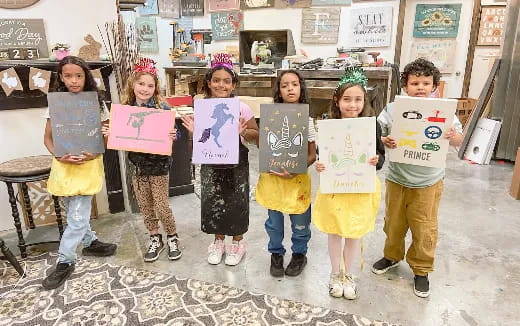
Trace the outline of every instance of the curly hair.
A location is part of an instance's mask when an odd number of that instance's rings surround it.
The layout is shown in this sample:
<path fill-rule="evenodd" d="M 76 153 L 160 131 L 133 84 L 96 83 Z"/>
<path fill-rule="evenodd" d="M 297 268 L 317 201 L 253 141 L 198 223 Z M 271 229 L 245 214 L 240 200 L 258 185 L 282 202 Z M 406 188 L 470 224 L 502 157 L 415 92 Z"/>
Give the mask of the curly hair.
<path fill-rule="evenodd" d="M 212 96 L 211 90 L 209 86 L 209 82 L 210 82 L 213 76 L 213 73 L 219 70 L 223 70 L 227 72 L 231 75 L 232 79 L 232 85 L 236 87 L 239 81 L 238 76 L 235 71 L 232 70 L 224 66 L 216 66 L 206 73 L 203 83 L 203 90 L 206 98 L 211 98 Z M 234 97 L 234 96 L 233 92 L 230 97 Z"/>
<path fill-rule="evenodd" d="M 291 73 L 296 75 L 299 79 L 300 91 L 300 96 L 297 103 L 308 104 L 309 102 L 307 89 L 305 84 L 305 80 L 298 71 L 294 70 L 284 70 L 277 78 L 273 90 L 273 97 L 274 103 L 283 103 L 283 99 L 281 95 L 280 86 L 282 78 L 285 74 Z"/>
<path fill-rule="evenodd" d="M 364 105 L 362 110 L 359 115 L 359 117 L 368 117 L 375 116 L 375 112 L 369 102 L 367 90 L 359 84 L 355 83 L 346 83 L 336 88 L 333 98 L 331 102 L 330 113 L 331 118 L 336 119 L 341 119 L 341 112 L 338 103 L 347 89 L 356 86 L 363 90 L 364 96 Z"/>
<path fill-rule="evenodd" d="M 433 77 L 433 85 L 435 89 L 439 84 L 441 75 L 439 69 L 431 62 L 422 58 L 418 58 L 405 66 L 403 71 L 400 77 L 401 86 L 403 87 L 407 86 L 408 78 L 409 75 L 422 76 L 428 77 L 431 76 Z"/>
<path fill-rule="evenodd" d="M 125 90 L 121 104 L 128 105 L 133 105 L 136 100 L 134 89 L 135 84 L 142 76 L 147 75 L 151 76 L 154 80 L 155 84 L 155 88 L 154 93 L 152 97 L 154 101 L 157 108 L 161 108 L 161 104 L 165 101 L 161 95 L 160 86 L 159 80 L 157 76 L 148 72 L 134 72 L 128 80 L 126 85 Z"/>

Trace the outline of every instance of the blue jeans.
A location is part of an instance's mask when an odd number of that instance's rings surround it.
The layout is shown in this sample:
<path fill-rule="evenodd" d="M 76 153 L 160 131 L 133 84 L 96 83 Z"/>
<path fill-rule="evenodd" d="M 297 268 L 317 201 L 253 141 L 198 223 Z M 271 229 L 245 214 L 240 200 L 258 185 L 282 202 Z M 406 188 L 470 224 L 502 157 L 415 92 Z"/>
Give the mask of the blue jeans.
<path fill-rule="evenodd" d="M 78 196 L 62 197 L 65 207 L 67 215 L 67 225 L 60 242 L 58 263 L 74 264 L 76 260 L 76 250 L 78 245 L 82 243 L 84 247 L 90 246 L 93 241 L 97 239 L 95 232 L 92 231 L 90 225 L 90 221 L 92 201 L 92 196 L 88 196 L 76 195 Z"/>
<path fill-rule="evenodd" d="M 301 214 L 289 214 L 291 221 L 292 237 L 291 235 L 292 245 L 291 249 L 293 253 L 306 254 L 308 247 L 308 243 L 311 237 L 310 223 L 311 221 L 311 207 L 309 206 L 308 210 Z M 286 251 L 282 243 L 284 236 L 284 214 L 278 211 L 268 209 L 268 218 L 265 223 L 265 228 L 269 236 L 268 250 L 269 252 L 284 255 Z"/>

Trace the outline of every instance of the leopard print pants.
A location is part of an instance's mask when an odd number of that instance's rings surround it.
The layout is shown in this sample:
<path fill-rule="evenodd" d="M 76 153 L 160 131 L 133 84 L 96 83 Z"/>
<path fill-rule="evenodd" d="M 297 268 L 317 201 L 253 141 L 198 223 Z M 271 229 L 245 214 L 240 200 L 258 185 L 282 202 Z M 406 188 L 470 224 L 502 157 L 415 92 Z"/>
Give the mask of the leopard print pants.
<path fill-rule="evenodd" d="M 159 176 L 133 176 L 133 184 L 134 190 L 140 211 L 143 216 L 145 226 L 150 231 L 157 229 L 159 227 L 158 222 L 161 220 L 162 225 L 168 235 L 172 235 L 176 233 L 176 226 L 173 214 L 169 206 L 168 195 L 168 191 L 169 175 L 163 175 Z"/>

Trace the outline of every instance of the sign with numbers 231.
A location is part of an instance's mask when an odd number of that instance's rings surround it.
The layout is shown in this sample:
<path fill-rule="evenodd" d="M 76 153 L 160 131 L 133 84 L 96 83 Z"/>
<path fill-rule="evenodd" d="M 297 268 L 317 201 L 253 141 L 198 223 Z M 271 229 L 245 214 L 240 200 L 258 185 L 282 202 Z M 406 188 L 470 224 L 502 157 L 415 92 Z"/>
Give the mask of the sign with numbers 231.
<path fill-rule="evenodd" d="M 45 30 L 43 19 L 0 19 L 0 50 L 12 48 L 37 48 L 39 53 L 39 57 L 46 58 L 49 56 Z"/>

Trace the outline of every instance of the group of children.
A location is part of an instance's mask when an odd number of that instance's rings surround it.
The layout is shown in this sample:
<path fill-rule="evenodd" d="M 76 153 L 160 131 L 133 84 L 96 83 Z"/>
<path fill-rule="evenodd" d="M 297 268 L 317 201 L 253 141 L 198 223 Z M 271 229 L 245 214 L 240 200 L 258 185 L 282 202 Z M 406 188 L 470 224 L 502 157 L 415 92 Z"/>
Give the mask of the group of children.
<path fill-rule="evenodd" d="M 404 257 L 404 239 L 409 227 L 412 233 L 412 243 L 407 253 L 407 261 L 415 274 L 414 293 L 424 298 L 429 295 L 428 273 L 433 271 L 434 252 L 437 240 L 437 212 L 443 185 L 444 169 L 429 168 L 390 162 L 386 183 L 385 244 L 383 257 L 373 265 L 373 273 L 380 274 L 397 265 Z M 208 264 L 219 264 L 223 258 L 226 265 L 237 265 L 246 253 L 247 245 L 243 237 L 249 226 L 249 182 L 248 143 L 258 144 L 259 130 L 252 111 L 246 104 L 241 103 L 239 128 L 240 140 L 238 165 L 201 165 L 201 230 L 215 236 L 208 249 Z M 311 180 L 309 174 L 292 174 L 283 168 L 280 172 L 261 173 L 256 188 L 256 201 L 268 210 L 265 228 L 269 237 L 268 250 L 271 254 L 270 274 L 276 277 L 300 275 L 307 262 L 308 243 L 311 237 Z M 63 198 L 66 207 L 68 224 L 60 243 L 59 256 L 56 268 L 43 282 L 44 289 L 54 289 L 60 286 L 74 270 L 76 248 L 82 242 L 84 255 L 108 256 L 115 253 L 117 245 L 104 243 L 98 240 L 89 223 L 92 196 L 101 190 L 103 173 L 102 156 L 84 152 L 80 156 L 67 155 L 54 158 L 48 183 L 49 192 Z M 329 292 L 332 297 L 357 298 L 357 288 L 351 272 L 352 261 L 359 247 L 360 237 L 373 230 L 381 196 L 381 185 L 376 177 L 376 192 L 367 194 L 317 194 L 312 212 L 312 221 L 319 230 L 328 234 L 328 249 L 331 266 Z M 174 218 L 168 203 L 168 176 L 171 160 L 169 156 L 129 152 L 127 156 L 136 169 L 133 184 L 138 204 L 150 237 L 144 261 L 155 261 L 165 247 L 158 225 L 159 219 L 167 235 L 168 259 L 179 259 L 182 254 Z M 331 118 L 340 119 L 374 116 L 367 97 L 367 80 L 360 68 L 348 69 L 336 89 L 331 104 Z M 123 104 L 170 110 L 161 97 L 159 83 L 153 61 L 141 60 L 128 82 Z M 218 53 L 212 61 L 212 66 L 204 80 L 205 98 L 231 98 L 239 80 L 229 56 Z M 405 67 L 401 81 L 408 96 L 429 97 L 439 84 L 440 73 L 430 61 L 418 59 Z M 98 91 L 86 62 L 70 55 L 58 64 L 58 90 L 71 92 Z M 286 70 L 277 78 L 273 98 L 275 103 L 308 103 L 305 81 L 296 70 Z M 379 170 L 384 163 L 385 147 L 396 148 L 396 143 L 392 136 L 391 103 L 379 115 L 375 133 L 376 155 L 367 161 Z M 316 134 L 312 120 L 309 119 L 307 166 L 314 164 L 319 173 L 328 167 L 317 159 Z M 292 234 L 292 258 L 284 269 L 284 214 L 290 215 Z M 446 135 L 452 145 L 458 146 L 462 140 L 460 122 L 455 118 L 454 126 Z M 109 135 L 108 112 L 99 95 L 103 136 Z M 44 142 L 50 153 L 55 153 L 48 113 Z M 192 135 L 194 128 L 194 116 L 184 116 L 181 123 Z M 169 132 L 169 138 L 175 141 L 178 127 Z M 231 244 L 225 245 L 225 235 L 232 237 Z"/>

